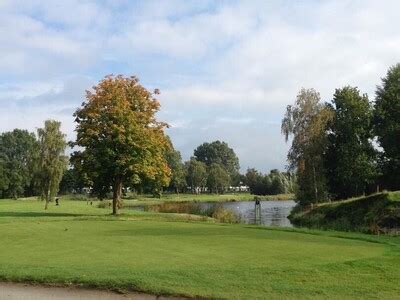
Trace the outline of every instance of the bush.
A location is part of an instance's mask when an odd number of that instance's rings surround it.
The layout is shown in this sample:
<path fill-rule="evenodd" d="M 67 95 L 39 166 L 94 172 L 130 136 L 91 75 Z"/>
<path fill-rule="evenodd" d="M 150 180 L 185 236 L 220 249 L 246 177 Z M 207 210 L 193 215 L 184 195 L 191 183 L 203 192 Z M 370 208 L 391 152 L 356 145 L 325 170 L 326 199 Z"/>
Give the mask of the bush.
<path fill-rule="evenodd" d="M 163 203 L 146 206 L 144 210 L 149 211 L 167 213 L 178 213 L 198 215 L 210 217 L 214 218 L 220 222 L 227 223 L 236 223 L 240 222 L 240 217 L 232 211 L 227 209 L 224 209 L 221 204 L 215 203 L 211 204 L 207 209 L 203 209 L 200 204 L 191 202 L 165 202 Z"/>
<path fill-rule="evenodd" d="M 240 221 L 240 217 L 232 211 L 224 208 L 222 207 L 220 207 L 216 209 L 212 215 L 212 217 L 220 222 L 225 223 L 239 223 Z"/>
<path fill-rule="evenodd" d="M 112 207 L 112 201 L 110 200 L 102 200 L 101 202 L 100 200 L 97 206 L 99 208 L 108 208 Z"/>
<path fill-rule="evenodd" d="M 202 215 L 201 212 L 201 208 L 199 204 L 188 202 L 163 202 L 165 203 L 150 205 L 146 207 L 145 208 L 146 211 L 150 211 L 168 213 L 182 213 L 191 214 Z"/>

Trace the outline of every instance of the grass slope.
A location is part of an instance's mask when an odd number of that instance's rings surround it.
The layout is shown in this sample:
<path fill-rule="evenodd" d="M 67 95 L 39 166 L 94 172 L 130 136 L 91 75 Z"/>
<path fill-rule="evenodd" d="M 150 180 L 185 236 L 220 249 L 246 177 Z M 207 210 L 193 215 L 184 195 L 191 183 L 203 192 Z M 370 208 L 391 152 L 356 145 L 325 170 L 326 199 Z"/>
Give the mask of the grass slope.
<path fill-rule="evenodd" d="M 20 201 L 0 200 L 0 276 L 2 280 L 85 285 L 113 289 L 130 289 L 162 294 L 238 299 L 277 298 L 395 298 L 400 294 L 400 239 L 392 237 L 375 237 L 357 234 L 303 230 L 281 230 L 242 225 L 230 225 L 196 221 L 195 217 L 170 214 L 160 214 L 129 211 L 118 217 L 105 215 L 105 211 L 80 201 L 61 201 L 61 207 L 52 206 L 48 212 L 43 212 L 43 203 L 34 200 Z"/>
<path fill-rule="evenodd" d="M 316 228 L 374 233 L 389 232 L 396 232 L 400 231 L 400 192 L 392 192 L 390 193 L 380 193 L 364 197 L 329 203 L 324 203 L 314 207 L 313 209 L 302 210 L 298 209 L 293 211 L 290 217 L 292 223 L 301 226 Z"/>

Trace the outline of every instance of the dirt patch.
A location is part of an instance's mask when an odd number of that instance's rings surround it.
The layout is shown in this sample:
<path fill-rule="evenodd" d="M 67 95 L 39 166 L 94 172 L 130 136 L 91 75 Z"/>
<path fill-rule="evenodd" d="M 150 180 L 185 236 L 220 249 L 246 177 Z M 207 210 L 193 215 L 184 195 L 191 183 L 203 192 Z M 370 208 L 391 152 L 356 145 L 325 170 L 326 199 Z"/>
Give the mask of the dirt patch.
<path fill-rule="evenodd" d="M 182 298 L 167 297 L 141 293 L 131 292 L 124 294 L 120 294 L 113 292 L 100 290 L 75 287 L 58 287 L 35 285 L 19 283 L 4 283 L 0 282 L 0 300 L 7 300 L 63 300 L 77 299 L 82 300 L 133 300 L 174 299 L 184 299 Z"/>

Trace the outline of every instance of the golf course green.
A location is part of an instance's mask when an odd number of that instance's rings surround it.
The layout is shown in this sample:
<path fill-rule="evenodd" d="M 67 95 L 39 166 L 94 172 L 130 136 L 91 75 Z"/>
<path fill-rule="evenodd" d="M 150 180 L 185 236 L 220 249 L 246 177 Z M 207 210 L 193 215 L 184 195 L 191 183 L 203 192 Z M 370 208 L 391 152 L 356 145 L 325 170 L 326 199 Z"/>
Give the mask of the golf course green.
<path fill-rule="evenodd" d="M 398 298 L 400 294 L 400 237 L 393 237 L 298 229 L 265 228 L 241 224 L 221 224 L 210 219 L 189 215 L 167 214 L 122 210 L 120 215 L 116 217 L 109 215 L 109 211 L 83 201 L 73 201 L 61 198 L 60 206 L 51 205 L 48 211 L 43 211 L 44 203 L 33 198 L 22 200 L 0 200 L 0 280 L 5 281 L 53 284 L 71 284 L 117 290 L 133 290 L 157 294 L 195 297 L 241 299 L 272 298 L 330 298 L 334 299 L 355 298 Z"/>

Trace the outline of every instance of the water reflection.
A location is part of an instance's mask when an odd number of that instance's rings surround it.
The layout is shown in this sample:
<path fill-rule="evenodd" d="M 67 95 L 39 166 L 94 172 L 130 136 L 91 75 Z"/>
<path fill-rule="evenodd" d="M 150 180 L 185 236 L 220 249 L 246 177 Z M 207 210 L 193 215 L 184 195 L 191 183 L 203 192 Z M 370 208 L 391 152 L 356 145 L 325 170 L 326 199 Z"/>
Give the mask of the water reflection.
<path fill-rule="evenodd" d="M 295 205 L 295 202 L 291 200 L 287 200 L 285 201 L 260 201 L 261 209 L 261 224 L 267 226 L 289 227 L 293 227 L 289 219 L 287 218 L 290 212 Z M 251 224 L 255 223 L 255 201 L 246 201 L 244 202 L 224 202 L 220 203 L 224 208 L 232 210 L 240 216 L 243 223 Z M 211 203 L 201 203 L 202 208 L 206 209 L 212 205 L 216 205 Z"/>
<path fill-rule="evenodd" d="M 288 217 L 291 211 L 296 204 L 293 200 L 286 200 L 282 201 L 260 201 L 261 211 L 261 217 L 260 224 L 266 226 L 289 227 L 293 227 Z M 242 201 L 238 202 L 196 202 L 196 204 L 204 211 L 215 205 L 221 206 L 226 209 L 232 210 L 238 215 L 240 216 L 241 222 L 248 224 L 255 224 L 255 201 Z M 144 210 L 146 206 L 135 206 L 130 209 Z"/>

